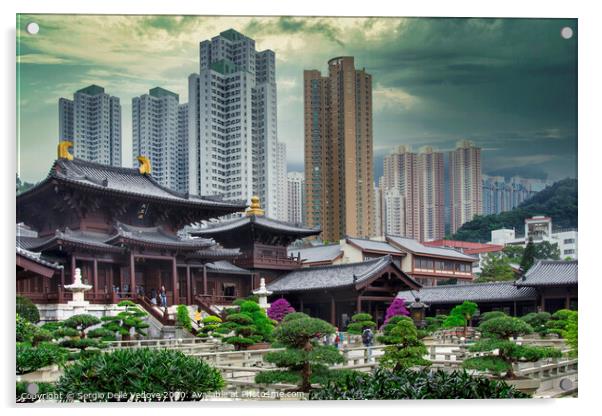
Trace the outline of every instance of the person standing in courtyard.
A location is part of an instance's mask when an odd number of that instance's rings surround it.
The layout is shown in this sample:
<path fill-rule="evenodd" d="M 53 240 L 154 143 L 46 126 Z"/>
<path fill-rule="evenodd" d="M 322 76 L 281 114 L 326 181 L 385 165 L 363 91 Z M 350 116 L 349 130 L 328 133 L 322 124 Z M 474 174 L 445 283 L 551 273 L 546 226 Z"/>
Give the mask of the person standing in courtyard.
<path fill-rule="evenodd" d="M 363 345 L 367 348 L 367 355 L 369 361 L 371 358 L 371 348 L 373 340 L 373 334 L 371 328 L 365 328 L 362 334 L 362 341 Z"/>
<path fill-rule="evenodd" d="M 167 309 L 167 299 L 166 290 L 164 286 L 161 286 L 160 292 L 161 306 L 166 309 Z"/>

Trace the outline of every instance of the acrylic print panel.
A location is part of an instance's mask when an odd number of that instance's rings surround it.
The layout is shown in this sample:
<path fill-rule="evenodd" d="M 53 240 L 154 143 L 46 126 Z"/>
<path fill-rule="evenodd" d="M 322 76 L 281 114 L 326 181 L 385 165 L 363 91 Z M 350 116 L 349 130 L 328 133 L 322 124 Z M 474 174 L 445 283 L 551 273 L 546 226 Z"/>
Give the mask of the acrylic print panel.
<path fill-rule="evenodd" d="M 577 19 L 398 18 L 64 15 L 17 15 L 18 143 L 16 265 L 17 402 L 156 401 L 507 398 L 577 397 Z"/>

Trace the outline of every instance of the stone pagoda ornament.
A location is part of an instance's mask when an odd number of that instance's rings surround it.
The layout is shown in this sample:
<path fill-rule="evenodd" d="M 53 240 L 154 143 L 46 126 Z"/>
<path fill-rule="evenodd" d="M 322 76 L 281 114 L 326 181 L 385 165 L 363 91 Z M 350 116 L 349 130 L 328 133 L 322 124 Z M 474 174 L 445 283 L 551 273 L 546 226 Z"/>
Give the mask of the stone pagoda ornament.
<path fill-rule="evenodd" d="M 269 296 L 274 292 L 267 290 L 267 289 L 265 285 L 265 280 L 264 278 L 260 278 L 260 285 L 259 289 L 253 290 L 253 294 L 258 296 L 258 300 L 259 306 L 265 310 L 269 308 L 271 306 L 270 305 L 267 301 L 268 296 Z"/>
<path fill-rule="evenodd" d="M 82 282 L 81 269 L 76 267 L 75 271 L 73 283 L 69 285 L 65 285 L 64 288 L 69 291 L 72 292 L 73 300 L 69 301 L 68 305 L 74 307 L 74 314 L 84 313 L 89 305 L 89 302 L 85 300 L 84 292 L 91 290 L 93 286 L 91 285 L 85 284 Z"/>

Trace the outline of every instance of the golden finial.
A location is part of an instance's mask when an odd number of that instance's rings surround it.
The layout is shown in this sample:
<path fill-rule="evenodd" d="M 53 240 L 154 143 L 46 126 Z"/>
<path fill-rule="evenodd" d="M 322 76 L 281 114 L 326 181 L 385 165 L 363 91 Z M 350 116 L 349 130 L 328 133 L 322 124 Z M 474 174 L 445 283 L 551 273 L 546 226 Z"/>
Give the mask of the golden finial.
<path fill-rule="evenodd" d="M 145 156 L 138 156 L 137 159 L 139 162 L 139 170 L 140 174 L 145 175 L 149 175 L 151 172 L 151 166 L 150 159 Z"/>
<path fill-rule="evenodd" d="M 263 216 L 264 215 L 264 211 L 261 207 L 260 202 L 260 198 L 257 196 L 252 196 L 251 199 L 251 203 L 249 209 L 247 209 L 246 214 L 248 216 L 255 215 L 259 216 Z"/>
<path fill-rule="evenodd" d="M 57 154 L 58 158 L 66 159 L 69 160 L 73 160 L 73 155 L 67 150 L 73 146 L 73 142 L 69 141 L 60 141 L 57 147 Z"/>

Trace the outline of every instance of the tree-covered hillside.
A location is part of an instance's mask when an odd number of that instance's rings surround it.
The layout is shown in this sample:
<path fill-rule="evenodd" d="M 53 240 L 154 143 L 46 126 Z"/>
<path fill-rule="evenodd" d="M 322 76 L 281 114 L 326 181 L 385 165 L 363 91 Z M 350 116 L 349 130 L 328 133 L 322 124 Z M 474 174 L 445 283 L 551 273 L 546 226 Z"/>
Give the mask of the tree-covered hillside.
<path fill-rule="evenodd" d="M 577 227 L 577 202 L 578 188 L 576 179 L 564 179 L 546 188 L 518 206 L 513 210 L 494 215 L 478 216 L 471 221 L 464 224 L 452 238 L 465 241 L 486 242 L 490 240 L 492 230 L 503 228 L 515 228 L 520 234 L 524 228 L 524 219 L 537 215 L 545 215 L 552 218 L 553 226 L 562 228 Z"/>

